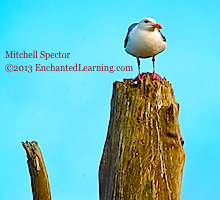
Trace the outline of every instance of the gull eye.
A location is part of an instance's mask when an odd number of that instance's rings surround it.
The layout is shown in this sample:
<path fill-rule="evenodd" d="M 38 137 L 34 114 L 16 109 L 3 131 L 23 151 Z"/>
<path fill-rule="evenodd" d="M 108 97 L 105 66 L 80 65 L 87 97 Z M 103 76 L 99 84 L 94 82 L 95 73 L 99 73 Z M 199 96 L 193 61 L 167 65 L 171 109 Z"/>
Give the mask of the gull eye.
<path fill-rule="evenodd" d="M 144 22 L 146 23 L 150 22 L 150 21 L 146 19 Z"/>

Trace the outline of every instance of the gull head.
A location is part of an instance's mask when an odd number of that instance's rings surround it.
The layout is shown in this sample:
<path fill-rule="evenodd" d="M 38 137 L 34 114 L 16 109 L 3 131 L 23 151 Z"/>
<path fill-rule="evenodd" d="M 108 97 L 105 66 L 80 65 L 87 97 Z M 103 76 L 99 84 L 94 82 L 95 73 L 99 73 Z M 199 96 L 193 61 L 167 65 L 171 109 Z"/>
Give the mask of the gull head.
<path fill-rule="evenodd" d="M 138 25 L 138 28 L 145 30 L 154 31 L 155 28 L 160 29 L 162 29 L 162 26 L 159 24 L 157 24 L 155 19 L 151 18 L 145 18 L 141 20 Z"/>

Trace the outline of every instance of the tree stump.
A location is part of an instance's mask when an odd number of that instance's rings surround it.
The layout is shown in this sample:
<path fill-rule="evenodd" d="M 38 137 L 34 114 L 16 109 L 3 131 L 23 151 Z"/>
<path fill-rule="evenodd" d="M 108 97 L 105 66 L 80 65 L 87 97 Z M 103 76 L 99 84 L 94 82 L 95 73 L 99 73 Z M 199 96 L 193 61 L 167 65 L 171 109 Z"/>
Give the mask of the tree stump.
<path fill-rule="evenodd" d="M 49 183 L 46 169 L 42 155 L 39 147 L 38 146 L 37 142 L 33 141 L 34 142 L 28 142 L 22 143 L 23 146 L 27 154 L 28 161 L 27 161 L 29 169 L 29 171 L 31 179 L 32 190 L 33 196 L 33 200 L 51 200 L 51 196 Z"/>
<path fill-rule="evenodd" d="M 178 116 L 179 112 L 179 104 L 175 101 L 174 92 L 170 83 L 164 78 L 162 83 L 157 80 L 152 80 L 148 74 L 142 81 L 137 84 L 133 83 L 132 79 L 128 79 L 123 82 L 115 82 L 113 86 L 113 94 L 111 102 L 111 113 L 107 136 L 99 169 L 99 186 L 100 200 L 180 200 L 182 175 L 185 158 L 185 153 L 183 149 L 184 141 L 180 133 L 180 128 Z"/>

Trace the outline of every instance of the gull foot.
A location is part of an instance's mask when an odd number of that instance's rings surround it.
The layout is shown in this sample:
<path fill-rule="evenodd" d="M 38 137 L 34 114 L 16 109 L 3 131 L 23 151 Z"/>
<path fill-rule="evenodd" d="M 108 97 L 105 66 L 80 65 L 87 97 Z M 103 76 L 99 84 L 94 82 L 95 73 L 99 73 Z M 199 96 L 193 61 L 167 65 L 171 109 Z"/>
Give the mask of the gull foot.
<path fill-rule="evenodd" d="M 154 72 L 152 73 L 148 72 L 146 73 L 138 74 L 138 75 L 133 81 L 133 82 L 137 81 L 141 81 L 143 78 L 144 76 L 145 78 L 146 74 L 149 74 L 150 77 L 155 80 L 160 80 L 158 81 L 162 82 L 162 80 L 161 76 L 157 74 Z"/>
<path fill-rule="evenodd" d="M 155 73 L 156 72 L 151 73 L 147 72 L 153 80 L 154 79 L 161 81 L 159 82 L 162 82 L 162 80 L 161 76 Z"/>
<path fill-rule="evenodd" d="M 142 80 L 144 76 L 146 76 L 147 73 L 141 73 L 143 74 L 138 74 L 138 75 L 133 81 L 133 82 L 137 81 L 141 81 Z"/>

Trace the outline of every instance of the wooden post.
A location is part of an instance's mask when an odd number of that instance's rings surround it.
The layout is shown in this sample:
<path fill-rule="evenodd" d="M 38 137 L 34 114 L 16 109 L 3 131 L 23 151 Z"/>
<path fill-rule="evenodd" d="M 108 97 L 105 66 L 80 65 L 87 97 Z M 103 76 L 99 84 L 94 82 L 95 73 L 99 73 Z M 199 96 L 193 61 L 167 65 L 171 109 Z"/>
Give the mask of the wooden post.
<path fill-rule="evenodd" d="M 33 141 L 34 142 L 28 142 L 22 143 L 23 146 L 26 151 L 28 160 L 27 163 L 28 163 L 29 171 L 31 179 L 32 190 L 33 196 L 33 200 L 51 200 L 51 196 L 49 183 L 46 169 L 42 155 L 39 147 L 38 146 L 37 142 Z"/>
<path fill-rule="evenodd" d="M 178 118 L 179 110 L 179 104 L 175 101 L 174 92 L 169 82 L 164 78 L 161 84 L 158 80 L 152 80 L 148 74 L 140 83 L 134 85 L 133 81 L 128 79 L 123 82 L 115 82 L 113 86 L 113 94 L 111 104 L 111 113 L 108 132 L 99 169 L 99 186 L 100 200 L 180 200 L 182 175 L 185 158 L 185 153 L 183 149 L 184 141 L 180 133 L 180 127 Z"/>

